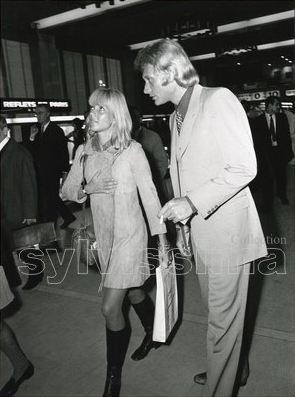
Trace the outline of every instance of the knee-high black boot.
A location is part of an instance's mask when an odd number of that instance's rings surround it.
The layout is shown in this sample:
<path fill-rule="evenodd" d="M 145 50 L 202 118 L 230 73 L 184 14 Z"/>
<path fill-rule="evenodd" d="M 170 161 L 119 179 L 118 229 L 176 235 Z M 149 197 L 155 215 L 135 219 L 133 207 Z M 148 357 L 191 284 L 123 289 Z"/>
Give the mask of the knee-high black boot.
<path fill-rule="evenodd" d="M 136 304 L 132 304 L 132 305 L 140 320 L 145 330 L 146 334 L 140 346 L 131 356 L 132 360 L 138 361 L 146 357 L 151 349 L 160 347 L 161 343 L 152 341 L 153 326 L 154 316 L 154 305 L 152 301 L 149 296 L 146 296 L 142 302 Z"/>
<path fill-rule="evenodd" d="M 126 326 L 123 330 L 117 331 L 112 331 L 107 328 L 106 329 L 107 355 L 107 373 L 103 397 L 110 397 L 119 396 L 121 385 L 121 376 L 122 368 L 124 361 L 126 353 L 127 343 L 127 331 Z"/>

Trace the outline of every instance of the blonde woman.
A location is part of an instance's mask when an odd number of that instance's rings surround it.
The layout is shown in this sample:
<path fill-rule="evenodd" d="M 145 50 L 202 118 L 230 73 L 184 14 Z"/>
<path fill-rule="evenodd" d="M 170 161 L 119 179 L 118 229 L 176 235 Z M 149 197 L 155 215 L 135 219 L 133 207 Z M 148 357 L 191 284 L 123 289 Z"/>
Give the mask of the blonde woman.
<path fill-rule="evenodd" d="M 124 361 L 128 337 L 121 305 L 127 293 L 130 300 L 144 327 L 146 333 L 142 344 L 132 355 L 133 360 L 139 360 L 145 357 L 153 347 L 158 347 L 152 340 L 152 333 L 154 309 L 153 304 L 141 287 L 150 275 L 147 254 L 147 231 L 139 200 L 138 191 L 144 208 L 152 235 L 158 235 L 160 251 L 163 255 L 167 254 L 168 244 L 165 225 L 160 224 L 157 215 L 161 207 L 152 178 L 149 166 L 141 145 L 131 139 L 130 135 L 132 124 L 124 96 L 121 92 L 113 89 L 102 88 L 94 91 L 88 100 L 92 108 L 89 118 L 90 126 L 93 136 L 85 145 L 78 148 L 73 165 L 63 188 L 63 194 L 67 199 L 79 202 L 84 202 L 89 194 L 100 263 L 103 267 L 102 278 L 103 293 L 102 312 L 106 321 L 107 365 L 107 376 L 103 396 L 118 396 L 120 391 L 122 366 Z M 81 184 L 85 174 L 86 184 L 83 190 Z"/>

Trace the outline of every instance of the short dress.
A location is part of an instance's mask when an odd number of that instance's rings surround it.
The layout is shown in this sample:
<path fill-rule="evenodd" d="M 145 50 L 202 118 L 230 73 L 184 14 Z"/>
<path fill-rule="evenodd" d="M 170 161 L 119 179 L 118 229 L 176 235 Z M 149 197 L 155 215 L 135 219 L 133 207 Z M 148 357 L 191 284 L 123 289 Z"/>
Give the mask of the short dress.
<path fill-rule="evenodd" d="M 77 196 L 83 179 L 83 162 L 80 157 L 84 156 L 85 166 L 84 172 L 87 184 L 98 171 L 98 178 L 114 177 L 118 184 L 113 194 L 98 193 L 90 195 L 90 203 L 100 263 L 102 270 L 102 283 L 103 287 L 122 289 L 141 286 L 150 275 L 147 248 L 147 229 L 142 211 L 141 202 L 149 224 L 151 235 L 166 233 L 165 224 L 160 224 L 157 214 L 162 208 L 153 181 L 148 161 L 140 144 L 132 140 L 130 145 L 120 153 L 113 145 L 104 150 L 99 151 L 94 148 L 91 140 L 84 146 L 80 146 L 77 150 L 73 165 L 63 186 L 62 193 L 67 199 L 79 202 L 84 202 L 86 198 L 79 200 Z"/>

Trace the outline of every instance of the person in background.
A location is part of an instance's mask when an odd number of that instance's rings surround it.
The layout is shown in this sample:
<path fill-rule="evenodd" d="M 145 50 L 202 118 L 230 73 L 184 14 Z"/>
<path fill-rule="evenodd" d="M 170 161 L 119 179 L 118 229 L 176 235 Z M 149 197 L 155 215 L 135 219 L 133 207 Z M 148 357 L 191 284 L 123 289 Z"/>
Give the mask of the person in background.
<path fill-rule="evenodd" d="M 128 333 L 122 310 L 122 303 L 127 294 L 145 330 L 145 336 L 141 345 L 132 355 L 132 359 L 137 361 L 143 359 L 151 349 L 159 345 L 152 340 L 154 304 L 141 288 L 150 275 L 147 257 L 147 231 L 139 200 L 138 191 L 147 217 L 152 235 L 158 235 L 160 254 L 167 258 L 170 247 L 166 237 L 166 226 L 160 223 L 157 214 L 161 207 L 148 162 L 141 145 L 130 138 L 132 125 L 125 98 L 122 93 L 114 89 L 101 88 L 94 91 L 88 99 L 92 109 L 88 118 L 92 135 L 84 147 L 77 148 L 76 156 L 68 176 L 63 186 L 62 193 L 68 200 L 83 202 L 90 196 L 90 202 L 98 250 L 99 261 L 103 269 L 102 276 L 103 297 L 102 312 L 106 320 L 107 374 L 103 396 L 119 396 L 121 381 L 121 373 L 128 341 Z M 80 186 L 85 176 L 86 182 L 84 189 Z"/>
<path fill-rule="evenodd" d="M 241 103 L 245 111 L 248 118 L 248 121 L 251 129 L 251 125 L 253 118 L 250 117 L 249 114 L 251 110 L 252 106 L 250 101 L 246 100 L 242 100 Z"/>
<path fill-rule="evenodd" d="M 9 137 L 10 130 L 5 117 L 1 114 L 0 130 L 1 168 L 1 265 L 3 266 L 10 288 L 14 288 L 22 283 L 14 262 L 12 252 L 14 249 L 13 244 L 12 231 L 26 225 L 29 225 L 36 222 L 38 210 L 37 207 L 37 187 L 34 166 L 32 156 L 22 144 L 16 142 Z M 34 278 L 30 275 L 27 283 L 22 289 L 27 289 L 36 283 L 36 285 L 42 280 L 43 274 L 37 275 L 34 274 Z"/>
<path fill-rule="evenodd" d="M 258 150 L 258 156 L 264 159 L 263 163 L 269 172 L 261 174 L 260 181 L 264 203 L 263 212 L 269 212 L 272 208 L 274 197 L 273 185 L 276 180 L 276 192 L 283 205 L 288 205 L 289 201 L 287 194 L 287 165 L 294 157 L 292 149 L 289 127 L 287 118 L 285 114 L 279 113 L 280 107 L 280 99 L 275 96 L 268 96 L 265 102 L 265 112 L 256 118 L 253 124 L 253 131 L 254 141 Z"/>
<path fill-rule="evenodd" d="M 59 213 L 64 221 L 60 227 L 63 229 L 69 226 L 76 218 L 61 199 L 59 195 L 60 182 L 60 178 L 65 179 L 69 168 L 69 155 L 67 145 L 67 141 L 63 131 L 58 125 L 50 121 L 50 107 L 46 103 L 36 106 L 35 113 L 37 117 L 38 123 L 32 126 L 30 130 L 30 135 L 28 144 L 28 148 L 32 154 L 34 159 L 37 178 L 39 199 L 39 212 L 41 221 L 56 221 Z"/>
<path fill-rule="evenodd" d="M 288 121 L 290 133 L 291 141 L 291 145 L 293 153 L 295 153 L 295 116 L 293 112 L 291 110 L 287 109 L 281 107 L 281 112 L 286 115 Z M 295 159 L 293 158 L 289 163 L 289 164 L 294 165 L 295 163 Z M 293 104 L 293 110 L 294 108 L 294 102 Z"/>
<path fill-rule="evenodd" d="M 84 123 L 85 122 L 78 118 L 74 118 L 72 121 L 72 126 L 73 124 L 74 129 L 70 135 L 73 136 L 73 141 L 74 145 L 72 153 L 72 159 L 74 159 L 76 151 L 78 147 L 79 146 L 85 142 L 85 132 L 83 128 Z"/>
<path fill-rule="evenodd" d="M 22 383 L 32 377 L 34 373 L 34 366 L 28 359 L 19 344 L 13 331 L 6 321 L 3 319 L 2 310 L 8 306 L 13 301 L 14 297 L 10 289 L 2 266 L 0 266 L 0 293 L 1 297 L 0 306 L 1 311 L 0 332 L 0 347 L 1 349 L 9 359 L 13 367 L 13 373 L 11 377 L 1 390 L 0 395 L 4 397 L 7 396 L 13 396 L 18 390 Z"/>
<path fill-rule="evenodd" d="M 270 166 L 268 161 L 264 152 L 261 152 L 260 147 L 256 139 L 256 135 L 253 130 L 254 126 L 253 125 L 255 121 L 254 118 L 249 116 L 250 112 L 252 108 L 251 102 L 247 100 L 242 100 L 241 103 L 246 113 L 248 120 L 252 136 L 254 148 L 256 156 L 257 164 L 257 173 L 255 178 L 250 182 L 249 187 L 252 194 L 260 190 L 260 179 L 266 176 L 269 175 L 270 169 L 269 171 Z"/>
<path fill-rule="evenodd" d="M 138 108 L 130 105 L 129 104 L 128 108 L 132 121 L 132 128 L 131 137 L 141 144 L 142 147 L 149 162 L 153 178 L 153 181 L 157 189 L 160 200 L 163 205 L 168 199 L 165 188 L 164 179 L 168 170 L 168 157 L 163 144 L 161 137 L 157 133 L 146 128 L 142 123 L 142 118 Z"/>
<path fill-rule="evenodd" d="M 170 170 L 175 198 L 166 203 L 157 216 L 174 221 L 178 230 L 177 246 L 184 256 L 186 242 L 181 238 L 182 223 L 190 226 L 190 238 L 195 258 L 202 296 L 208 312 L 207 349 L 207 371 L 196 375 L 194 381 L 205 386 L 202 395 L 207 396 L 232 396 L 236 380 L 242 386 L 246 383 L 250 372 L 246 360 L 241 378 L 236 379 L 240 356 L 247 298 L 250 263 L 257 258 L 265 256 L 267 252 L 259 219 L 253 199 L 247 186 L 256 174 L 256 160 L 248 120 L 242 106 L 234 94 L 225 88 L 207 88 L 200 85 L 197 73 L 183 48 L 176 42 L 170 39 L 162 39 L 140 50 L 135 60 L 135 67 L 140 71 L 145 82 L 144 93 L 150 96 L 157 106 L 169 102 L 174 104 L 175 110 L 170 117 L 171 141 L 171 165 Z M 247 243 L 249 235 L 252 243 Z"/>

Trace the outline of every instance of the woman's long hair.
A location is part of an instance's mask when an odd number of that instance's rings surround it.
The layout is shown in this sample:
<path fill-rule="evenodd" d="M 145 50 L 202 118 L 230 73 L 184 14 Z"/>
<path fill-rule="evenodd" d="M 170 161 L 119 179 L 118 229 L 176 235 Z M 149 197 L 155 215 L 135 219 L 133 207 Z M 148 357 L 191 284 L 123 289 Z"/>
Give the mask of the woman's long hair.
<path fill-rule="evenodd" d="M 114 118 L 114 122 L 111 140 L 112 145 L 119 149 L 120 152 L 129 146 L 131 141 L 131 135 L 132 123 L 125 98 L 123 94 L 119 91 L 115 89 L 107 88 L 98 88 L 90 95 L 89 100 L 89 104 L 93 107 L 97 105 L 103 106 L 108 108 L 112 114 Z"/>

